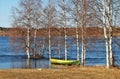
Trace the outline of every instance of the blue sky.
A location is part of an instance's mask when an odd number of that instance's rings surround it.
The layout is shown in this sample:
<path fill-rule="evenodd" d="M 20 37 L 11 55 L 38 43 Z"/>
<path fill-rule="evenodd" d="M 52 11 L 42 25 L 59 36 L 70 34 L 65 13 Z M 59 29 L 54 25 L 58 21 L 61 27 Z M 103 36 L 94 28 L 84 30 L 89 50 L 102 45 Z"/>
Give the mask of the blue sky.
<path fill-rule="evenodd" d="M 18 0 L 0 0 L 0 27 L 11 27 L 11 21 L 12 7 L 19 5 L 18 4 Z"/>
<path fill-rule="evenodd" d="M 0 0 L 0 27 L 11 27 L 12 19 L 11 17 L 12 13 L 12 9 L 13 7 L 17 7 L 19 3 L 19 0 Z M 48 4 L 47 3 L 47 0 L 41 0 L 44 1 L 44 5 Z"/>

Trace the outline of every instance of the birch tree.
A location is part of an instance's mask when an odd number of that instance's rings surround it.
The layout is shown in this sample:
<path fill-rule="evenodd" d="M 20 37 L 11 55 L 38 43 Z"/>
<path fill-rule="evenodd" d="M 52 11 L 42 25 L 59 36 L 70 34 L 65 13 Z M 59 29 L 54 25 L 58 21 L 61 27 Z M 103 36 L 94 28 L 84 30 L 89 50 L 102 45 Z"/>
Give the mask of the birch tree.
<path fill-rule="evenodd" d="M 112 0 L 108 0 L 108 16 L 109 28 L 109 45 L 110 51 L 109 49 L 110 53 L 110 65 L 113 66 L 114 66 L 114 62 L 113 55 L 112 43 L 113 31 L 113 27 L 111 13 L 111 8 Z"/>
<path fill-rule="evenodd" d="M 66 11 L 67 13 L 66 0 L 61 0 L 59 5 L 60 9 L 59 13 L 61 20 L 62 25 L 64 29 L 64 36 L 65 34 L 64 39 L 64 45 L 65 51 L 64 49 L 65 55 L 65 60 L 67 60 L 67 42 L 66 44 L 67 37 L 67 33 L 66 29 L 67 23 L 67 17 L 66 13 L 67 15 Z"/>
<path fill-rule="evenodd" d="M 34 29 L 34 37 L 33 41 L 34 39 L 33 44 L 34 42 L 33 51 L 33 58 L 39 58 L 40 56 L 36 53 L 37 51 L 36 52 L 37 48 L 37 39 L 36 41 L 37 37 L 37 33 L 38 29 L 42 27 L 41 16 L 42 18 L 42 11 L 41 0 L 37 0 L 33 1 L 34 5 L 32 6 L 33 10 L 32 14 L 33 12 L 33 18 L 34 16 L 33 21 L 33 26 L 32 26 Z"/>
<path fill-rule="evenodd" d="M 52 6 L 52 1 L 50 0 L 48 0 L 48 7 L 47 5 L 44 9 L 44 20 L 45 24 L 44 22 L 45 26 L 47 26 L 48 30 L 48 39 L 49 37 L 48 41 L 49 40 L 48 42 L 49 44 L 48 43 L 49 47 L 48 45 L 49 53 L 49 57 L 51 60 L 51 27 L 54 27 L 56 24 L 56 19 L 57 21 L 56 16 L 56 10 L 54 6 L 53 4 Z"/>
<path fill-rule="evenodd" d="M 32 11 L 31 6 L 31 2 L 28 0 L 23 0 L 19 2 L 19 7 L 22 7 L 20 8 L 15 8 L 14 11 L 15 14 L 13 19 L 14 19 L 13 25 L 17 27 L 22 27 L 27 28 L 26 34 L 27 32 L 26 40 L 26 44 L 25 42 L 26 46 L 25 44 L 26 52 L 29 59 L 30 57 L 30 35 L 31 21 L 31 15 Z"/>
<path fill-rule="evenodd" d="M 80 25 L 80 7 L 81 9 L 80 4 L 80 0 L 72 0 L 72 2 L 74 6 L 73 10 L 74 12 L 73 11 L 74 16 L 73 14 L 74 18 L 76 31 L 76 35 L 77 49 L 77 60 L 80 60 L 80 50 L 79 45 L 80 47 L 79 40 L 79 33 L 78 29 Z"/>
<path fill-rule="evenodd" d="M 23 5 L 27 10 L 25 17 L 26 17 L 25 20 L 26 18 L 26 23 L 25 24 L 27 27 L 27 34 L 26 47 L 26 52 L 29 59 L 30 57 L 30 33 L 31 21 L 30 22 L 31 17 L 30 19 L 31 11 L 32 10 L 30 6 L 30 2 L 29 1 L 25 1 L 20 3 L 23 4 Z M 25 2 L 25 3 L 24 4 L 24 2 Z"/>
<path fill-rule="evenodd" d="M 103 36 L 105 36 L 105 38 L 107 38 L 108 41 L 108 46 L 106 43 L 106 64 L 108 69 L 110 64 L 110 66 L 114 66 L 114 55 L 112 47 L 113 39 L 112 41 L 113 33 L 113 26 L 117 26 L 116 21 L 118 20 L 114 18 L 119 14 L 120 7 L 119 9 L 120 4 L 119 6 L 119 0 L 104 0 L 99 0 L 97 6 L 98 4 L 97 8 L 99 9 L 99 13 L 103 13 L 103 21 L 104 21 L 103 24 L 107 29 L 105 29 L 104 30 L 104 33 L 105 34 L 105 30 L 108 32 L 107 35 L 109 36 L 106 37 L 105 35 Z M 102 7 L 103 5 L 103 11 L 104 12 L 100 11 L 101 9 L 101 5 L 100 2 L 102 1 L 103 2 Z M 101 19 L 100 16 L 99 19 Z M 108 31 L 106 30 L 108 29 L 109 30 Z M 107 54 L 108 51 L 108 56 Z M 105 9 L 105 13 L 104 11 Z"/>
<path fill-rule="evenodd" d="M 109 68 L 109 51 L 108 48 L 109 50 L 108 46 L 109 48 L 108 43 L 108 38 L 107 33 L 106 20 L 106 0 L 104 0 L 102 1 L 103 7 L 103 22 L 104 34 L 106 45 L 106 67 Z"/>
<path fill-rule="evenodd" d="M 86 51 L 85 38 L 85 34 L 86 20 L 86 0 L 82 0 L 82 17 L 81 24 L 82 28 L 81 26 L 82 30 L 82 52 L 81 63 L 84 67 L 85 63 L 85 59 Z"/>
<path fill-rule="evenodd" d="M 30 31 L 34 26 L 40 26 L 36 24 L 38 24 L 38 20 L 35 20 L 39 18 L 40 17 L 36 18 L 35 18 L 38 14 L 39 13 L 38 6 L 39 8 L 38 4 L 40 3 L 40 0 L 34 0 L 36 1 L 30 0 L 21 0 L 19 3 L 19 7 L 17 8 L 15 7 L 13 11 L 13 26 L 18 27 L 23 27 L 21 28 L 26 29 L 26 35 L 25 40 L 23 37 L 24 41 L 23 39 L 25 45 L 24 46 L 26 49 L 27 57 L 30 58 L 31 46 L 32 45 L 31 43 L 30 36 L 31 38 Z M 36 34 L 35 37 L 36 39 Z"/>

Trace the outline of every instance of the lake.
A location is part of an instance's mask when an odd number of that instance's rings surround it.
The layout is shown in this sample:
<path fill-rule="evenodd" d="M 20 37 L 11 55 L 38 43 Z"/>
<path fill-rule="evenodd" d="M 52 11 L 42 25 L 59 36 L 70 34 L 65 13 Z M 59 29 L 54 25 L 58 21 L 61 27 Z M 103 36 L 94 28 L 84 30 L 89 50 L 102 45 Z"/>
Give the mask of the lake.
<path fill-rule="evenodd" d="M 18 68 L 48 68 L 49 66 L 48 50 L 48 46 L 46 43 L 46 48 L 45 50 L 46 54 L 44 56 L 46 57 L 43 59 L 36 59 L 38 60 L 32 59 L 28 60 L 26 55 L 27 54 L 21 51 L 17 52 L 19 51 L 13 51 L 11 47 L 10 40 L 10 38 L 9 37 L 1 36 L 0 39 L 0 69 Z M 86 64 L 87 66 L 91 66 L 100 65 L 105 66 L 106 60 L 105 48 L 105 44 L 104 39 L 95 39 L 87 38 L 87 43 L 86 60 Z M 68 58 L 68 59 L 72 59 L 76 60 L 76 42 L 74 38 L 72 37 L 68 37 L 67 42 Z M 120 37 L 114 37 L 113 40 L 113 51 L 115 59 L 115 65 L 120 66 Z M 52 57 L 57 58 L 58 58 L 58 53 L 57 49 L 59 49 L 55 46 L 54 46 L 51 48 L 52 52 Z M 61 46 L 61 57 L 64 58 L 64 46 Z M 56 43 L 56 39 L 58 39 L 58 38 L 59 37 L 56 37 L 52 38 L 52 43 Z M 80 46 L 80 53 L 81 51 L 81 44 Z M 63 39 L 63 37 L 59 38 L 59 39 Z"/>

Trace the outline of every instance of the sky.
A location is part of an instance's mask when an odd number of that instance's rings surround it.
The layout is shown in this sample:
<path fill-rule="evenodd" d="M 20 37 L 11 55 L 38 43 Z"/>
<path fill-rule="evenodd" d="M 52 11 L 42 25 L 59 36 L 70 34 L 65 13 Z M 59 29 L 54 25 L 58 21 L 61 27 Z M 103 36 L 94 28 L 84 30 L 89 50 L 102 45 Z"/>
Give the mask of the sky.
<path fill-rule="evenodd" d="M 12 13 L 12 8 L 16 6 L 18 6 L 18 0 L 0 0 L 0 27 L 11 27 L 11 23 L 12 22 L 11 19 L 12 21 L 11 17 Z"/>
<path fill-rule="evenodd" d="M 0 27 L 13 27 L 11 26 L 12 20 L 11 16 L 12 14 L 12 9 L 13 7 L 17 7 L 19 3 L 19 0 L 0 0 Z M 44 4 L 45 6 L 46 4 L 45 3 L 47 3 L 47 0 L 41 0 L 45 2 Z"/>

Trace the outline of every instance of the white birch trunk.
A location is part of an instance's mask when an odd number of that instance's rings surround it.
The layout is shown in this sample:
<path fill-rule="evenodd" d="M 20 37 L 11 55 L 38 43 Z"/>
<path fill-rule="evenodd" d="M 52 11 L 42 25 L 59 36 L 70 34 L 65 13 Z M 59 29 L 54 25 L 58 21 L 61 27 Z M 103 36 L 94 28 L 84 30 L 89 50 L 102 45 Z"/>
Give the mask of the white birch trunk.
<path fill-rule="evenodd" d="M 82 23 L 81 21 L 82 29 L 82 52 L 81 63 L 84 67 L 85 63 L 85 58 L 86 52 L 85 39 L 85 25 L 86 27 L 85 19 L 85 15 L 86 17 L 85 12 L 85 8 L 86 4 L 85 6 L 85 0 L 82 0 Z"/>
<path fill-rule="evenodd" d="M 58 40 L 58 48 L 59 60 L 61 57 L 61 48 L 60 47 L 62 42 L 60 41 L 62 40 Z M 60 30 L 59 32 L 59 36 L 61 36 Z M 59 29 L 60 29 L 60 28 L 59 27 Z"/>
<path fill-rule="evenodd" d="M 26 51 L 26 52 L 29 60 L 30 56 L 30 27 L 28 27 L 27 30 L 27 39 L 26 44 L 27 42 Z"/>
<path fill-rule="evenodd" d="M 110 36 L 109 45 L 110 43 L 109 47 L 110 45 L 110 65 L 113 66 L 114 66 L 113 54 L 112 45 L 112 36 Z"/>
<path fill-rule="evenodd" d="M 79 45 L 79 38 L 78 25 L 78 16 L 79 18 L 78 13 L 78 5 L 76 5 L 76 21 L 75 19 L 76 23 L 75 21 L 76 29 L 76 36 L 77 48 L 77 60 L 80 60 L 80 53 L 79 48 L 80 50 Z"/>
<path fill-rule="evenodd" d="M 45 39 L 42 46 L 42 52 L 40 54 L 42 58 L 44 54 L 45 44 Z"/>
<path fill-rule="evenodd" d="M 50 20 L 50 12 L 49 10 L 48 17 L 48 23 L 49 33 L 48 31 L 49 35 L 49 59 L 51 59 L 51 33 L 50 29 L 51 25 Z M 49 0 L 49 8 L 51 8 L 51 1 Z"/>
<path fill-rule="evenodd" d="M 85 63 L 85 59 L 86 51 L 85 42 L 83 38 L 84 38 L 82 35 L 82 52 L 81 63 L 84 67 Z"/>
<path fill-rule="evenodd" d="M 79 47 L 79 40 L 78 27 L 78 22 L 76 22 L 76 36 L 77 48 L 77 60 L 80 60 L 80 56 Z"/>
<path fill-rule="evenodd" d="M 112 28 L 112 24 L 111 11 L 111 0 L 108 0 L 108 15 L 109 27 L 109 45 L 110 51 L 109 49 L 110 53 L 110 65 L 113 66 L 114 64 L 113 56 L 112 43 L 112 36 L 113 32 Z"/>
<path fill-rule="evenodd" d="M 67 38 L 66 29 L 66 17 L 65 4 L 65 0 L 63 0 L 63 4 L 62 4 L 64 7 L 63 12 L 64 10 L 63 15 L 64 21 L 63 19 L 64 23 L 64 30 L 65 38 L 64 36 L 65 40 L 64 38 L 65 42 L 65 60 L 67 60 L 67 46 L 66 42 Z"/>
<path fill-rule="evenodd" d="M 102 5 L 103 3 L 103 22 L 104 34 L 106 47 L 106 68 L 109 69 L 109 49 L 108 46 L 109 48 L 108 43 L 108 39 L 106 29 L 106 19 L 105 21 L 106 17 L 106 13 L 105 15 L 106 11 L 106 0 L 103 0 Z"/>
<path fill-rule="evenodd" d="M 31 27 L 30 22 L 30 18 L 31 10 L 29 2 L 28 1 L 28 5 L 25 6 L 28 6 L 27 13 L 27 38 L 26 42 L 27 44 L 26 48 L 26 52 L 29 60 L 30 56 L 30 25 Z"/>
<path fill-rule="evenodd" d="M 66 16 L 64 21 L 65 21 L 64 25 L 65 24 L 64 28 L 65 38 L 65 60 L 67 60 L 67 46 L 66 42 L 67 38 L 66 31 Z"/>
<path fill-rule="evenodd" d="M 49 27 L 49 59 L 51 59 L 51 38 L 50 29 L 50 25 Z"/>
<path fill-rule="evenodd" d="M 30 66 L 30 60 L 29 57 L 26 61 L 26 68 L 28 68 L 29 70 Z"/>
<path fill-rule="evenodd" d="M 36 41 L 37 29 L 35 29 L 34 34 L 34 48 L 33 55 L 35 58 L 36 54 Z"/>

